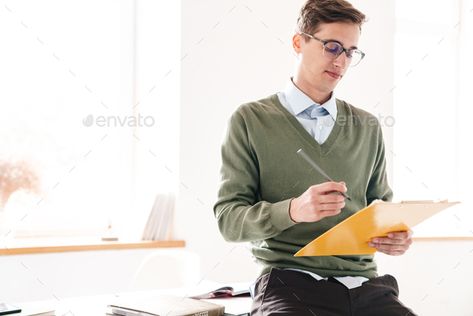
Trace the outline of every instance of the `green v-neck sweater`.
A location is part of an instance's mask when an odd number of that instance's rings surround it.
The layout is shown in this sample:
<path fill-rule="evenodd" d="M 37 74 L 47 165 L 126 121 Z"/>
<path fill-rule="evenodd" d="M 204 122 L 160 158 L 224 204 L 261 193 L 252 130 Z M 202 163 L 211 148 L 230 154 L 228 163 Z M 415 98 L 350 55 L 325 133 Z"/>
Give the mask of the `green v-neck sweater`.
<path fill-rule="evenodd" d="M 368 278 L 377 277 L 376 266 L 372 255 L 348 256 L 293 257 L 299 249 L 335 225 L 364 207 L 375 199 L 390 200 L 393 195 L 387 181 L 384 144 L 380 124 L 374 116 L 343 101 L 337 100 L 338 112 L 336 122 L 327 140 L 321 145 L 306 131 L 293 115 L 284 108 L 275 94 L 267 98 L 240 106 L 231 117 L 222 148 L 221 184 L 214 210 L 221 233 L 228 242 L 251 242 L 253 255 L 263 267 L 261 273 L 267 272 L 271 267 L 304 269 L 324 276 L 363 276 Z M 345 181 L 351 201 L 346 200 L 346 204 L 339 215 L 325 218 L 314 223 L 294 223 L 289 216 L 290 200 L 304 193 L 310 186 L 327 181 L 295 153 L 301 148 L 315 160 L 322 169 L 336 181 Z"/>

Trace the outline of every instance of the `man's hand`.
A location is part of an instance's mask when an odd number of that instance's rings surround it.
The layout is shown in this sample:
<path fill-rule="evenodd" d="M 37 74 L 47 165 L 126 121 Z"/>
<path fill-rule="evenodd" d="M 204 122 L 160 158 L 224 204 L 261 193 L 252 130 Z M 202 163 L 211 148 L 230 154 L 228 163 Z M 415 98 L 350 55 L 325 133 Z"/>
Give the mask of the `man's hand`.
<path fill-rule="evenodd" d="M 387 237 L 378 237 L 374 238 L 369 242 L 369 246 L 377 249 L 378 251 L 386 254 L 395 256 L 404 254 L 408 249 L 412 243 L 412 231 L 408 231 L 394 232 L 389 233 Z"/>
<path fill-rule="evenodd" d="M 345 193 L 347 189 L 344 182 L 339 183 L 335 182 L 326 182 L 321 184 L 311 186 L 300 196 L 292 200 L 290 206 L 289 213 L 292 220 L 297 223 L 304 222 L 316 222 L 326 217 L 338 215 L 343 207 L 345 206 L 345 198 L 339 193 L 341 192 Z"/>

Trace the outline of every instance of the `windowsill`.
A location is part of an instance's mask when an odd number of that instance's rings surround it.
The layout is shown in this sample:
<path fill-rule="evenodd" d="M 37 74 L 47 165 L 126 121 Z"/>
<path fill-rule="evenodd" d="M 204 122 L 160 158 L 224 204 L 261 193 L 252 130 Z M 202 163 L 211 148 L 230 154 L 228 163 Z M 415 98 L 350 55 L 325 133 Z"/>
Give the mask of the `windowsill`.
<path fill-rule="evenodd" d="M 0 256 L 5 255 L 39 254 L 46 253 L 70 252 L 81 251 L 112 250 L 134 249 L 155 248 L 178 248 L 185 247 L 185 241 L 181 240 L 149 241 L 103 241 L 98 238 L 26 238 L 24 239 L 15 239 L 0 242 Z"/>
<path fill-rule="evenodd" d="M 180 248 L 185 247 L 185 241 L 181 240 L 151 241 L 103 241 L 97 238 L 23 238 L 0 242 L 0 256 L 7 255 L 39 254 L 50 253 L 85 251 L 110 250 L 138 249 L 157 248 Z M 468 236 L 464 237 L 413 237 L 414 242 L 441 242 L 464 241 L 473 241 L 473 236 Z"/>

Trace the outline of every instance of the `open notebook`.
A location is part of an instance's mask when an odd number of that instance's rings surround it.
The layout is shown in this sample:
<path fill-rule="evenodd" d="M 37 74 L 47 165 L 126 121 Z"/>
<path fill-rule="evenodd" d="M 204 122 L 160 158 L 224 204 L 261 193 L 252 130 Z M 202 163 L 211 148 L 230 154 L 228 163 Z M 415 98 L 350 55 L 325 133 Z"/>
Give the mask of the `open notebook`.
<path fill-rule="evenodd" d="M 192 295 L 191 298 L 198 299 L 205 299 L 226 298 L 239 297 L 250 296 L 250 284 L 246 283 L 234 283 L 234 284 L 222 286 L 211 291 L 202 294 Z"/>
<path fill-rule="evenodd" d="M 368 242 L 374 237 L 385 237 L 389 232 L 400 231 L 406 231 L 419 223 L 445 209 L 459 203 L 455 202 L 442 201 L 438 202 L 430 201 L 404 201 L 399 203 L 385 202 L 380 200 L 376 200 L 366 207 L 333 227 L 309 243 L 295 254 L 295 256 L 320 256 L 343 255 L 353 255 L 372 254 L 376 252 L 376 249 L 368 246 Z"/>

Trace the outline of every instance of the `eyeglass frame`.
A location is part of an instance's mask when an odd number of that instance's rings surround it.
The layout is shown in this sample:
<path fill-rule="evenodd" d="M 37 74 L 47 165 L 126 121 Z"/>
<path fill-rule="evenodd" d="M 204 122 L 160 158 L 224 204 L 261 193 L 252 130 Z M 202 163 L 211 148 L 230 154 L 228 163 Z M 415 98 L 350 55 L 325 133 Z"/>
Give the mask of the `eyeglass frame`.
<path fill-rule="evenodd" d="M 334 59 L 338 58 L 342 53 L 345 53 L 346 57 L 350 59 L 350 63 L 353 57 L 353 52 L 356 52 L 355 51 L 359 53 L 361 57 L 359 61 L 355 64 L 349 66 L 353 67 L 357 65 L 362 61 L 366 54 L 364 52 L 357 48 L 345 48 L 340 42 L 333 40 L 323 40 L 318 38 L 313 35 L 304 32 L 300 32 L 299 34 L 307 36 L 312 39 L 319 41 L 323 46 L 323 51 L 325 55 L 325 51 L 326 52 L 334 56 Z M 339 45 L 342 49 L 338 54 L 337 56 L 326 49 L 326 44 L 328 43 L 335 43 Z"/>

